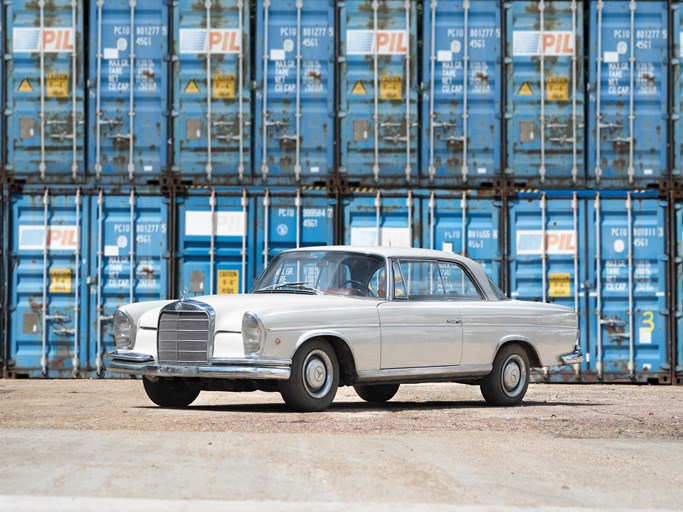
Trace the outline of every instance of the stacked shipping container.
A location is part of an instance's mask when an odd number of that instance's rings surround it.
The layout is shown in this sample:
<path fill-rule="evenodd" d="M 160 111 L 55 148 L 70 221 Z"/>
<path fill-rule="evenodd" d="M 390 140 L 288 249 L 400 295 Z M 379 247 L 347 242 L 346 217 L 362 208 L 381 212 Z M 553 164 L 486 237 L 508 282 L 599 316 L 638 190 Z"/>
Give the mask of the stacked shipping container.
<path fill-rule="evenodd" d="M 579 368 L 549 370 L 541 378 L 566 381 L 668 381 L 683 378 L 681 251 L 681 84 L 680 54 L 683 38 L 680 3 L 667 1 L 346 0 L 224 0 L 142 3 L 123 0 L 6 3 L 1 22 L 8 58 L 2 62 L 5 106 L 1 130 L 3 173 L 3 249 L 0 303 L 3 307 L 3 367 L 6 375 L 104 375 L 111 343 L 110 318 L 118 304 L 173 296 L 244 292 L 277 252 L 292 247 L 333 243 L 411 245 L 457 252 L 478 260 L 513 298 L 561 303 L 578 309 L 587 361 Z"/>

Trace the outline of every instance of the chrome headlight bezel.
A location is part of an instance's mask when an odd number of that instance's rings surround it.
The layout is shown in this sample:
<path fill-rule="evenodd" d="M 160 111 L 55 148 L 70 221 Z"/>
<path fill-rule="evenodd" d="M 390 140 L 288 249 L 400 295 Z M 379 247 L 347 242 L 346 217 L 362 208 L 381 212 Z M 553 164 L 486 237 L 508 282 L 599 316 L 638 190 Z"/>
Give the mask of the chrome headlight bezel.
<path fill-rule="evenodd" d="M 260 353 L 265 345 L 266 335 L 266 330 L 258 315 L 252 312 L 246 312 L 243 316 L 241 329 L 244 349 L 246 355 L 255 355 Z"/>
<path fill-rule="evenodd" d="M 113 321 L 112 320 L 115 345 L 116 349 L 131 349 L 135 346 L 136 330 L 136 324 L 128 313 L 120 309 L 117 309 L 114 314 Z"/>

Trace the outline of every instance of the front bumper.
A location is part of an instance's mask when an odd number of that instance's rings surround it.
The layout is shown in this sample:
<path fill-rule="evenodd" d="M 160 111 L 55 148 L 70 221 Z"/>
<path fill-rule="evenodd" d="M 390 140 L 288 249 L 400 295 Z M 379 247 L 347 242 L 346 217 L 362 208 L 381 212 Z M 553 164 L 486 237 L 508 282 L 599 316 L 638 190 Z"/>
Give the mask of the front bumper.
<path fill-rule="evenodd" d="M 163 377 L 212 378 L 235 380 L 245 379 L 250 380 L 288 380 L 291 373 L 291 360 L 287 359 L 261 358 L 219 358 L 211 359 L 207 365 L 177 365 L 159 364 L 148 354 L 113 352 L 112 359 L 107 366 L 107 371 L 132 375 Z"/>
<path fill-rule="evenodd" d="M 584 356 L 580 346 L 576 346 L 573 352 L 571 353 L 560 356 L 561 362 L 566 365 L 577 364 L 584 362 Z"/>

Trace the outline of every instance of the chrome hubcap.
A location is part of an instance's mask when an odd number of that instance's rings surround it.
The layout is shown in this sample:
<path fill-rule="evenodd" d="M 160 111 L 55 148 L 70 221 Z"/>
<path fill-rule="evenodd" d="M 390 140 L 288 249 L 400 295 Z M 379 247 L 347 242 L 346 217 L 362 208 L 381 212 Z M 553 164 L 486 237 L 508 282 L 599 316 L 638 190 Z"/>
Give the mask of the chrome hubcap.
<path fill-rule="evenodd" d="M 522 358 L 518 355 L 512 355 L 504 363 L 502 375 L 503 388 L 506 394 L 511 397 L 517 396 L 523 388 L 526 382 L 526 367 Z"/>
<path fill-rule="evenodd" d="M 307 355 L 302 368 L 304 386 L 308 394 L 315 398 L 320 398 L 325 396 L 329 391 L 332 385 L 332 364 L 330 358 L 322 350 L 314 350 Z"/>

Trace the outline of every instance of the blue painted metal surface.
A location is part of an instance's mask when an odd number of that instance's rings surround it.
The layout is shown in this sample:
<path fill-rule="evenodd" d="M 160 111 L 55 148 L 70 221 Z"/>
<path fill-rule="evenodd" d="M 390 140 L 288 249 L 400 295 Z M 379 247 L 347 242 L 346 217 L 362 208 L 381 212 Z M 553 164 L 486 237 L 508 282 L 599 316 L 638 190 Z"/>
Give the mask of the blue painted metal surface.
<path fill-rule="evenodd" d="M 665 238 L 666 204 L 650 196 L 639 194 L 611 194 L 604 192 L 587 204 L 588 214 L 587 248 L 590 254 L 596 255 L 595 260 L 589 263 L 587 280 L 591 287 L 589 302 L 589 341 L 588 350 L 590 370 L 606 381 L 620 380 L 642 382 L 658 378 L 670 371 L 669 344 L 667 337 L 666 270 L 667 248 Z"/>
<path fill-rule="evenodd" d="M 573 309 L 579 313 L 579 328 L 582 334 L 582 346 L 587 347 L 587 311 L 585 302 L 586 248 L 586 201 L 573 193 L 544 194 L 534 193 L 520 195 L 509 202 L 509 229 L 508 233 L 510 289 L 510 298 L 559 304 Z M 545 378 L 562 381 L 572 380 L 579 377 L 578 369 L 566 367 L 553 367 L 546 373 Z"/>
<path fill-rule="evenodd" d="M 133 302 L 166 299 L 169 285 L 168 200 L 159 196 L 140 196 L 134 190 L 125 195 L 112 195 L 102 192 L 89 198 L 88 212 L 90 225 L 89 275 L 92 281 L 88 303 L 89 368 L 97 375 L 106 375 L 104 370 L 109 355 L 114 349 L 113 332 L 111 320 L 117 307 Z"/>
<path fill-rule="evenodd" d="M 676 289 L 676 302 L 674 308 L 676 318 L 675 322 L 674 340 L 672 344 L 672 349 L 675 353 L 675 358 L 672 362 L 675 368 L 675 372 L 678 383 L 683 382 L 683 203 L 677 202 L 675 205 L 675 226 L 671 226 L 675 233 L 675 241 L 676 245 L 674 250 L 675 264 L 674 268 L 676 273 L 675 283 Z"/>
<path fill-rule="evenodd" d="M 404 185 L 409 182 L 416 183 L 420 174 L 417 166 L 418 128 L 417 83 L 417 3 L 400 0 L 385 0 L 381 2 L 366 0 L 350 0 L 338 3 L 340 32 L 338 38 L 340 98 L 340 175 L 354 183 L 379 184 L 386 186 Z"/>
<path fill-rule="evenodd" d="M 542 1 L 509 1 L 506 11 L 507 43 L 507 102 L 505 115 L 507 120 L 507 175 L 518 186 L 535 186 L 575 188 L 583 185 L 585 180 L 583 55 L 583 3 L 576 1 Z"/>
<path fill-rule="evenodd" d="M 88 131 L 89 138 L 88 151 L 89 172 L 96 179 L 103 177 L 108 181 L 130 181 L 147 177 L 151 175 L 158 179 L 160 174 L 167 171 L 168 107 L 168 38 L 169 8 L 167 0 L 159 2 L 138 2 L 132 5 L 128 0 L 106 0 L 100 5 L 91 4 L 89 23 L 89 64 L 88 68 L 89 102 Z"/>
<path fill-rule="evenodd" d="M 203 190 L 202 195 L 194 195 L 178 199 L 177 210 L 178 220 L 177 275 L 179 292 L 187 297 L 216 293 L 220 294 L 243 293 L 249 290 L 254 277 L 253 262 L 256 252 L 254 248 L 254 200 L 246 195 L 246 190 Z"/>
<path fill-rule="evenodd" d="M 28 176 L 34 183 L 42 179 L 54 182 L 68 183 L 84 178 L 84 138 L 83 27 L 83 6 L 81 1 L 56 0 L 46 3 L 29 0 L 20 0 L 6 3 L 7 77 L 5 84 L 7 99 L 7 168 L 12 175 L 24 178 Z"/>
<path fill-rule="evenodd" d="M 325 193 L 295 190 L 290 191 L 267 189 L 255 197 L 256 218 L 255 222 L 256 246 L 254 267 L 256 275 L 260 275 L 273 257 L 285 250 L 292 248 L 334 244 L 335 199 L 329 199 Z"/>
<path fill-rule="evenodd" d="M 672 153 L 673 159 L 671 163 L 671 168 L 672 178 L 679 183 L 683 180 L 683 70 L 680 63 L 683 58 L 683 4 L 677 2 L 672 5 L 672 20 L 673 32 L 671 35 L 672 43 L 671 48 L 672 53 L 671 58 L 673 62 L 679 61 L 678 66 L 673 66 L 672 71 L 673 75 L 672 80 L 673 86 L 672 95 L 673 99 L 672 104 L 673 132 L 670 136 L 672 140 Z"/>
<path fill-rule="evenodd" d="M 589 134 L 587 167 L 591 181 L 602 187 L 627 187 L 659 182 L 668 176 L 667 144 L 668 140 L 668 1 L 644 1 L 634 2 L 623 0 L 619 1 L 591 2 L 589 78 L 591 97 L 589 108 Z"/>
<path fill-rule="evenodd" d="M 492 183 L 501 177 L 501 96 L 502 74 L 501 12 L 499 0 L 434 2 L 424 0 L 423 29 L 422 81 L 423 85 L 421 126 L 422 140 L 421 150 L 423 183 L 433 183 L 446 186 Z"/>
<path fill-rule="evenodd" d="M 174 4 L 173 14 L 174 68 L 174 165 L 172 170 L 180 177 L 204 183 L 210 181 L 235 184 L 247 179 L 251 168 L 250 67 L 250 27 L 249 16 L 250 2 L 236 2 L 232 0 L 217 0 L 209 2 L 198 2 L 194 0 L 180 0 Z"/>
<path fill-rule="evenodd" d="M 254 117 L 255 127 L 255 143 L 254 168 L 256 176 L 269 183 L 290 185 L 302 182 L 325 181 L 334 175 L 334 104 L 335 82 L 334 49 L 334 1 L 258 0 L 256 8 L 256 45 L 255 66 L 257 86 Z"/>
<path fill-rule="evenodd" d="M 9 372 L 15 375 L 35 377 L 68 377 L 81 372 L 87 364 L 86 310 L 81 307 L 87 295 L 85 259 L 89 229 L 89 221 L 82 196 L 76 192 L 72 195 L 50 195 L 47 191 L 43 194 L 11 196 L 12 229 L 10 247 L 10 281 Z"/>
<path fill-rule="evenodd" d="M 437 192 L 420 198 L 421 210 L 421 247 L 458 253 L 473 259 L 481 264 L 489 276 L 497 283 L 501 282 L 502 259 L 500 238 L 501 206 L 499 201 L 489 198 L 476 196 L 476 194 L 463 192 L 459 195 L 449 195 L 444 192 Z"/>
<path fill-rule="evenodd" d="M 411 194 L 406 193 L 395 195 L 383 195 L 379 191 L 369 194 L 360 193 L 344 201 L 344 230 L 343 243 L 358 246 L 378 246 L 420 247 L 419 234 L 415 230 L 415 222 L 419 217 L 419 204 Z"/>

